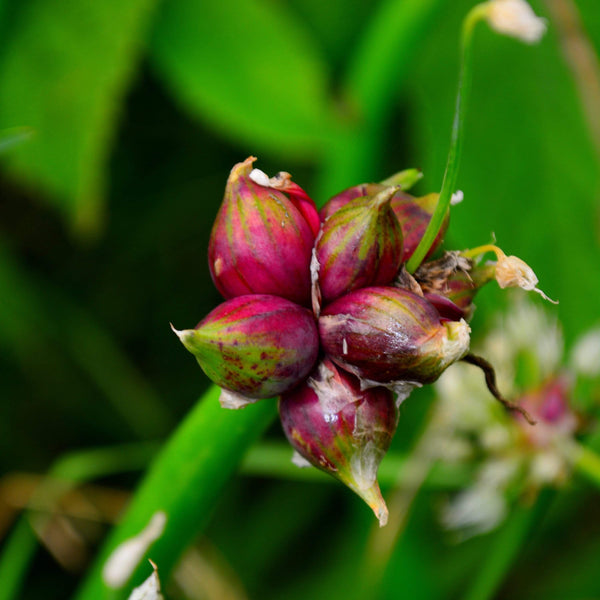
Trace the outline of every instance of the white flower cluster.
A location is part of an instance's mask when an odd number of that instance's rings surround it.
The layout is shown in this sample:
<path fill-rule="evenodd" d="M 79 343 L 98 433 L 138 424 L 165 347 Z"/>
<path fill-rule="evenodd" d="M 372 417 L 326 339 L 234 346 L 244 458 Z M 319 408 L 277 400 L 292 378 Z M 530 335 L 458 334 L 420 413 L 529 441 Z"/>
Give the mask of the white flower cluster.
<path fill-rule="evenodd" d="M 546 485 L 560 485 L 569 473 L 568 447 L 577 423 L 574 415 L 566 405 L 564 395 L 555 400 L 550 395 L 561 390 L 561 361 L 563 357 L 563 338 L 558 322 L 543 309 L 520 296 L 490 332 L 478 352 L 494 365 L 499 389 L 509 398 L 543 402 L 558 401 L 560 410 L 556 422 L 546 422 L 537 415 L 538 423 L 532 427 L 519 417 L 508 414 L 487 389 L 482 374 L 471 365 L 458 364 L 444 373 L 435 385 L 439 400 L 434 423 L 438 435 L 439 459 L 447 461 L 472 460 L 484 455 L 472 484 L 452 498 L 443 508 L 441 518 L 442 524 L 463 538 L 489 531 L 503 520 L 508 510 L 508 489 L 520 485 L 526 491 Z M 523 369 L 523 363 L 529 371 L 526 385 L 517 381 L 519 371 Z M 463 445 L 463 456 L 457 457 L 455 452 L 445 453 L 444 448 L 456 448 L 461 441 Z"/>

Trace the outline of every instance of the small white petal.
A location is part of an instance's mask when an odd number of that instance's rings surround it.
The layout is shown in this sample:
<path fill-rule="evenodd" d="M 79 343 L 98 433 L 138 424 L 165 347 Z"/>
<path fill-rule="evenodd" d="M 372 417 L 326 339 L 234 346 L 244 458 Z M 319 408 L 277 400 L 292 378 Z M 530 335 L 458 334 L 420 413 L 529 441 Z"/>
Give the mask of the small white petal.
<path fill-rule="evenodd" d="M 533 481 L 540 484 L 559 484 L 566 474 L 566 466 L 564 458 L 557 451 L 547 451 L 545 452 L 538 452 L 532 459 L 530 466 L 530 475 Z"/>
<path fill-rule="evenodd" d="M 504 339 L 503 356 L 493 351 L 496 349 L 492 346 L 485 350 L 491 358 L 502 366 L 508 363 L 513 367 L 504 368 L 506 376 L 502 383 L 508 391 L 512 384 L 506 381 L 509 377 L 514 381 L 514 365 L 516 358 L 523 350 L 536 356 L 541 377 L 547 377 L 556 373 L 560 366 L 564 348 L 564 342 L 561 329 L 556 317 L 545 311 L 543 307 L 520 297 L 513 302 L 510 309 L 505 316 L 498 320 L 492 339 L 497 344 Z"/>
<path fill-rule="evenodd" d="M 442 523 L 448 529 L 461 531 L 463 538 L 488 532 L 495 528 L 505 517 L 507 513 L 507 504 L 501 490 L 495 490 L 483 485 L 476 484 L 457 495 L 452 502 L 445 507 L 442 516 Z"/>
<path fill-rule="evenodd" d="M 462 190 L 457 190 L 456 192 L 452 194 L 450 202 L 451 205 L 454 206 L 460 203 L 464 200 L 464 194 Z"/>
<path fill-rule="evenodd" d="M 102 572 L 103 581 L 109 587 L 115 589 L 123 587 L 129 579 L 148 549 L 162 534 L 167 521 L 166 512 L 158 511 L 151 518 L 147 526 L 137 535 L 125 541 L 114 550 L 105 563 Z"/>
<path fill-rule="evenodd" d="M 233 391 L 223 388 L 222 389 L 219 397 L 219 401 L 222 408 L 235 410 L 243 408 L 249 404 L 255 403 L 258 399 L 248 397 Z"/>
<path fill-rule="evenodd" d="M 139 586 L 134 589 L 128 599 L 129 600 L 164 600 L 160 588 L 160 582 L 158 576 L 156 565 L 151 562 L 153 569 L 153 573 Z"/>
<path fill-rule="evenodd" d="M 496 424 L 495 401 L 490 395 L 480 374 L 469 365 L 462 363 L 457 363 L 443 373 L 435 384 L 440 400 L 438 408 L 438 420 L 450 430 L 458 433 L 468 431 L 477 432 L 477 435 L 482 435 L 487 428 Z"/>
<path fill-rule="evenodd" d="M 596 328 L 588 332 L 577 341 L 573 349 L 571 357 L 571 363 L 573 367 L 577 372 L 589 377 L 595 377 L 600 375 L 600 328 Z"/>
<path fill-rule="evenodd" d="M 529 5 L 525 0 L 491 0 L 488 6 L 487 19 L 490 26 L 499 33 L 513 37 L 530 44 L 538 42 L 544 34 L 547 28 L 546 21 L 535 14 Z"/>
<path fill-rule="evenodd" d="M 513 435 L 509 428 L 503 424 L 497 423 L 491 423 L 488 427 L 482 430 L 481 435 L 481 443 L 484 448 L 493 452 L 497 452 L 509 448 L 513 442 Z"/>
<path fill-rule="evenodd" d="M 270 187 L 270 179 L 262 170 L 254 168 L 251 172 L 249 176 L 250 179 L 259 185 L 267 187 Z"/>
<path fill-rule="evenodd" d="M 311 299 L 313 312 L 318 319 L 321 307 L 321 293 L 319 283 L 319 278 L 320 264 L 317 257 L 316 246 L 322 234 L 322 227 L 315 241 L 312 253 L 310 265 L 311 283 Z"/>
<path fill-rule="evenodd" d="M 291 462 L 296 466 L 300 468 L 307 468 L 312 466 L 312 464 L 295 450 L 294 450 L 292 455 Z"/>

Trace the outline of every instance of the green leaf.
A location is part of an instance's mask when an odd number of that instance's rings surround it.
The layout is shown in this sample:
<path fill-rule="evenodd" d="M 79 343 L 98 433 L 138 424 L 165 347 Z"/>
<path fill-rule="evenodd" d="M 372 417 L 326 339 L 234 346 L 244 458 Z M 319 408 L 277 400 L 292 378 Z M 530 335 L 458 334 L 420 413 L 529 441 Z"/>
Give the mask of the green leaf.
<path fill-rule="evenodd" d="M 32 504 L 36 501 L 48 510 L 56 510 L 59 501 L 66 493 L 88 481 L 114 474 L 142 469 L 158 451 L 158 443 L 137 443 L 103 448 L 89 449 L 70 453 L 57 460 L 37 489 Z M 20 596 L 25 579 L 38 545 L 38 540 L 31 520 L 39 517 L 35 510 L 25 512 L 20 518 L 5 541 L 0 556 L 0 600 L 13 600 Z"/>
<path fill-rule="evenodd" d="M 192 113 L 234 140 L 244 142 L 255 148 L 279 154 L 283 152 L 299 156 L 309 156 L 321 148 L 334 126 L 327 90 L 328 78 L 326 66 L 316 51 L 314 42 L 284 4 L 262 0 L 232 0 L 228 2 L 203 2 L 199 0 L 177 0 L 164 3 L 153 38 L 152 55 L 156 68 L 180 103 Z"/>
<path fill-rule="evenodd" d="M 29 128 L 25 127 L 15 127 L 13 128 L 7 129 L 0 131 L 0 153 L 3 153 L 20 144 L 28 140 L 33 135 L 33 131 Z"/>
<path fill-rule="evenodd" d="M 287 4 L 292 7 L 293 11 L 304 21 L 317 40 L 320 47 L 327 57 L 328 63 L 336 68 L 340 67 L 347 61 L 349 50 L 355 45 L 357 37 L 374 8 L 375 3 L 371 0 L 354 0 L 349 11 L 349 5 L 347 0 L 304 0 L 288 0 Z"/>
<path fill-rule="evenodd" d="M 115 600 L 126 597 L 127 586 L 116 590 L 108 587 L 102 577 L 102 569 L 107 559 L 121 543 L 140 533 L 158 511 L 165 512 L 166 522 L 162 535 L 150 546 L 149 557 L 157 564 L 162 579 L 166 582 L 172 569 L 185 549 L 208 522 L 212 509 L 226 483 L 235 471 L 245 451 L 263 432 L 276 415 L 276 402 L 269 398 L 238 411 L 221 409 L 218 400 L 220 389 L 213 385 L 192 410 L 165 446 L 145 477 L 120 525 L 115 529 L 99 555 L 88 578 L 77 597 L 81 600 L 99 600 L 110 597 Z M 133 584 L 142 582 L 147 569 L 147 563 L 143 560 L 138 566 L 133 577 Z M 232 515 L 233 520 L 240 515 Z"/>
<path fill-rule="evenodd" d="M 157 0 L 104 0 L 100 2 L 88 2 L 84 0 L 67 0 L 58 4 L 52 0 L 33 0 L 20 9 L 0 57 L 0 128 L 27 125 L 37 133 L 30 143 L 14 149 L 7 162 L 8 170 L 26 185 L 46 196 L 81 233 L 92 231 L 100 225 L 105 187 L 104 171 L 116 125 L 119 105 L 127 88 L 140 53 L 140 47 L 152 10 Z"/>

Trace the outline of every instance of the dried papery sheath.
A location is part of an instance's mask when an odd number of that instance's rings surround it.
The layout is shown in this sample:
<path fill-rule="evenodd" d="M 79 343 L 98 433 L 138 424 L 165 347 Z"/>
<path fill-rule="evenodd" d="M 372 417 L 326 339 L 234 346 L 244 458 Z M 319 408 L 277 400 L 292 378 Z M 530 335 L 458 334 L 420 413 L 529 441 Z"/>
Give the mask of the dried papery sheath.
<path fill-rule="evenodd" d="M 441 258 L 422 264 L 416 272 L 415 277 L 428 300 L 436 307 L 442 316 L 455 320 L 462 318 L 470 318 L 474 309 L 473 301 L 478 290 L 484 285 L 495 278 L 495 266 L 486 264 L 480 265 L 456 252 L 445 252 Z M 452 304 L 448 306 L 448 300 Z"/>
<path fill-rule="evenodd" d="M 462 271 L 458 271 L 448 279 L 446 289 L 444 295 L 450 299 L 464 311 L 467 317 L 471 316 L 472 312 L 474 308 L 473 301 L 478 291 L 485 285 L 494 279 L 495 273 L 495 269 L 493 265 L 483 264 L 476 264 L 468 272 Z"/>
<path fill-rule="evenodd" d="M 371 287 L 358 290 L 338 299 L 324 309 L 319 319 L 319 331 L 323 349 L 335 363 L 363 379 L 389 385 L 399 380 L 420 383 L 432 383 L 451 364 L 464 356 L 469 348 L 469 328 L 465 320 L 453 321 L 443 319 L 433 305 L 423 298 L 407 290 L 388 287 Z"/>
<path fill-rule="evenodd" d="M 461 252 L 461 255 L 468 258 L 473 258 L 480 257 L 488 252 L 493 252 L 497 259 L 495 263 L 487 263 L 488 268 L 493 269 L 493 275 L 501 289 L 510 288 L 520 288 L 527 291 L 533 291 L 539 294 L 547 301 L 557 304 L 558 302 L 551 299 L 541 290 L 537 286 L 539 280 L 530 266 L 521 259 L 513 255 L 507 256 L 499 247 L 490 244 Z"/>
<path fill-rule="evenodd" d="M 216 384 L 235 393 L 229 407 L 235 407 L 239 395 L 251 398 L 265 398 L 278 395 L 292 388 L 309 374 L 318 356 L 319 344 L 317 331 L 313 315 L 309 310 L 280 297 L 268 295 L 246 295 L 229 300 L 217 307 L 193 329 L 180 331 L 174 330 L 186 348 L 193 354 L 208 377 Z"/>
<path fill-rule="evenodd" d="M 297 452 L 315 466 L 337 478 L 359 495 L 371 507 L 383 527 L 387 521 L 388 511 L 380 492 L 376 477 L 379 464 L 388 449 L 397 425 L 398 415 L 392 392 L 379 386 L 362 391 L 358 379 L 326 359 L 315 370 L 306 382 L 281 397 L 279 407 L 282 425 L 288 439 Z"/>
<path fill-rule="evenodd" d="M 315 247 L 315 258 L 318 264 L 318 283 L 320 291 L 321 301 L 325 304 L 349 291 L 362 287 L 373 285 L 385 285 L 391 283 L 397 273 L 402 261 L 402 233 L 401 228 L 390 206 L 390 201 L 396 190 L 394 187 L 385 189 L 374 196 L 359 198 L 351 201 L 337 211 L 324 222 Z"/>
<path fill-rule="evenodd" d="M 410 291 L 415 294 L 419 296 L 424 297 L 424 293 L 422 287 L 413 276 L 413 275 L 408 272 L 404 263 L 400 269 L 397 276 L 393 282 L 393 286 Z"/>
<path fill-rule="evenodd" d="M 518 287 L 528 291 L 534 291 L 550 302 L 555 302 L 548 297 L 540 289 L 536 287 L 539 280 L 531 268 L 522 260 L 515 256 L 502 255 L 498 255 L 498 260 L 496 264 L 495 275 L 496 280 L 501 288 L 514 287 Z"/>
<path fill-rule="evenodd" d="M 318 215 L 313 203 L 305 194 L 300 198 L 300 188 L 284 177 L 278 185 L 283 189 L 293 189 L 291 195 L 272 186 L 271 181 L 263 172 L 251 168 L 255 158 L 251 157 L 233 168 L 227 183 L 224 199 L 212 229 L 209 244 L 209 268 L 216 287 L 226 299 L 251 293 L 277 295 L 306 306 L 310 305 L 310 279 L 309 268 L 315 237 L 314 229 L 318 221 Z"/>

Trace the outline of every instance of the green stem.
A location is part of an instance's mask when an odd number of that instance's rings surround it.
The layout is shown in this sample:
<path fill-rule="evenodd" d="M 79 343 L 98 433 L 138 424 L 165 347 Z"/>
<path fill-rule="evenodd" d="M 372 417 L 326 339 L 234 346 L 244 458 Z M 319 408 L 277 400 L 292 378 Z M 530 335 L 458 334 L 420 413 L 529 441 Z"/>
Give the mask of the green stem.
<path fill-rule="evenodd" d="M 452 195 L 456 190 L 456 184 L 462 148 L 464 124 L 471 83 L 471 72 L 472 68 L 471 53 L 473 32 L 476 24 L 486 15 L 487 3 L 475 5 L 467 15 L 463 23 L 461 38 L 461 64 L 449 152 L 438 203 L 422 239 L 406 265 L 409 272 L 414 273 L 423 260 L 433 244 L 442 225 L 450 205 Z"/>
<path fill-rule="evenodd" d="M 238 411 L 223 410 L 218 403 L 219 389 L 213 385 L 192 410 L 167 443 L 151 467 L 135 495 L 122 521 L 113 531 L 97 558 L 77 596 L 78 600 L 101 600 L 126 598 L 132 586 L 137 585 L 149 574 L 150 567 L 144 559 L 139 562 L 127 585 L 115 590 L 105 584 L 102 577 L 102 569 L 107 559 L 119 544 L 141 532 L 156 512 L 161 511 L 166 514 L 166 524 L 162 535 L 151 545 L 148 555 L 158 566 L 161 580 L 167 581 L 170 573 L 184 551 L 207 523 L 213 508 L 225 485 L 237 468 L 247 448 L 260 436 L 276 415 L 276 401 L 263 400 Z"/>
<path fill-rule="evenodd" d="M 0 600 L 14 600 L 20 597 L 20 592 L 25 580 L 26 574 L 37 549 L 37 539 L 27 517 L 21 517 L 13 529 L 3 548 L 0 558 Z"/>
<path fill-rule="evenodd" d="M 63 494 L 83 483 L 96 478 L 117 473 L 138 470 L 145 466 L 158 449 L 158 443 L 139 443 L 108 448 L 94 449 L 71 453 L 59 459 L 50 470 L 47 476 L 33 495 L 30 504 L 33 508 L 39 508 L 50 514 Z M 38 545 L 36 535 L 32 528 L 31 519 L 34 511 L 28 510 L 20 518 L 5 543 L 0 559 L 0 600 L 12 600 L 21 596 L 20 592 L 28 569 Z"/>

